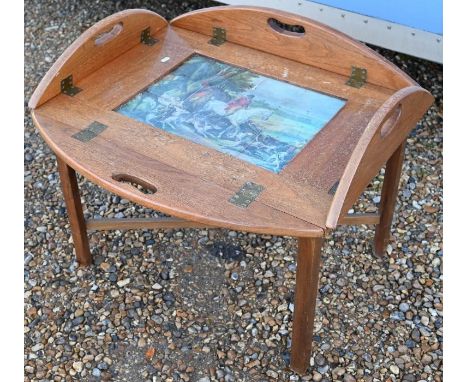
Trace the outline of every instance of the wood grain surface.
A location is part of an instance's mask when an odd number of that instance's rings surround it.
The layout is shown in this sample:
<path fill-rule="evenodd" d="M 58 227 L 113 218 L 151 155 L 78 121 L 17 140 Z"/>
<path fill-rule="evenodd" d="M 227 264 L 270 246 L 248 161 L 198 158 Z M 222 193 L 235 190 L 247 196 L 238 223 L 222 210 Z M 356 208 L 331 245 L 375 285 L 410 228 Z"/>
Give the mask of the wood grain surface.
<path fill-rule="evenodd" d="M 46 141 L 63 161 L 95 183 L 126 198 L 176 217 L 204 224 L 254 232 L 310 237 L 322 236 L 325 230 L 354 220 L 345 216 L 348 209 L 422 115 L 432 101 L 427 92 L 414 84 L 406 75 L 364 46 L 329 28 L 304 18 L 270 10 L 245 7 L 218 7 L 204 11 L 196 11 L 176 19 L 169 25 L 165 20 L 149 11 L 132 10 L 119 13 L 100 22 L 86 32 L 67 50 L 46 75 L 31 99 L 34 121 Z M 271 77 L 346 100 L 345 106 L 304 148 L 280 173 L 276 174 L 236 158 L 126 117 L 113 110 L 121 104 L 177 67 L 194 54 L 200 54 Z M 236 206 L 228 201 L 247 182 L 254 182 L 265 188 L 256 200 L 247 209 Z M 369 82 L 359 89 L 346 85 L 350 64 L 368 66 Z M 285 23 L 305 26 L 305 35 L 298 36 L 273 29 L 267 22 L 272 16 Z M 58 79 L 71 73 L 82 91 L 73 97 L 59 93 Z M 103 132 L 85 143 L 72 137 L 96 121 L 108 126 Z M 144 194 L 128 184 L 115 179 L 116 173 L 135 178 L 157 190 L 152 196 Z M 217 47 L 209 43 L 209 36 L 216 25 L 227 28 L 227 42 Z M 394 128 L 383 138 L 376 130 L 391 125 L 384 122 L 401 103 L 401 114 Z M 105 32 L 111 30 L 116 23 L 123 23 L 123 30 L 103 45 L 96 46 L 95 41 Z M 158 42 L 151 46 L 139 43 L 141 30 L 148 25 Z M 375 218 L 365 217 L 354 221 L 374 222 Z M 330 192 L 337 183 L 336 193 Z"/>
<path fill-rule="evenodd" d="M 403 142 L 422 116 L 432 104 L 434 99 L 430 93 L 418 86 L 409 86 L 398 91 L 389 98 L 377 111 L 363 133 L 357 144 L 340 180 L 327 220 L 327 228 L 335 228 L 340 218 L 345 215 L 371 180 Z"/>
<path fill-rule="evenodd" d="M 352 66 L 362 67 L 368 70 L 368 82 L 392 89 L 396 89 L 415 84 L 413 80 L 382 57 L 364 45 L 338 31 L 304 17 L 282 11 L 258 7 L 239 6 L 237 7 L 228 6 L 203 9 L 179 16 L 171 21 L 171 25 L 206 35 L 211 37 L 214 26 L 225 28 L 228 41 L 287 58 L 344 75 L 350 76 Z M 285 24 L 304 26 L 305 31 L 303 35 L 279 32 L 270 26 L 268 22 L 269 18 L 274 18 Z"/>
<path fill-rule="evenodd" d="M 72 74 L 75 83 L 81 80 L 134 46 L 140 43 L 140 36 L 142 31 L 149 27 L 152 33 L 167 26 L 167 20 L 153 12 L 140 9 L 131 9 L 114 14 L 100 21 L 91 27 L 69 46 L 44 76 L 34 93 L 29 102 L 29 107 L 34 109 L 61 92 L 60 81 Z M 107 32 L 111 32 L 117 24 L 121 24 L 121 31 L 113 38 L 101 44 L 96 44 L 96 40 L 103 36 Z"/>

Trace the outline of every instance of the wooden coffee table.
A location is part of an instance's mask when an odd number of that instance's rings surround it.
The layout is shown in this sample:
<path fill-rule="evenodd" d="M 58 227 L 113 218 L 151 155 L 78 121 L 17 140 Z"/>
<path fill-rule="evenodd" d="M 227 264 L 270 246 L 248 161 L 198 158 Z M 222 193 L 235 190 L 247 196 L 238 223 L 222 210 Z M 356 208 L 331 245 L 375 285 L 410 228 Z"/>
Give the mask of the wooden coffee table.
<path fill-rule="evenodd" d="M 186 14 L 168 22 L 157 14 L 143 10 L 123 11 L 100 21 L 80 36 L 61 56 L 42 80 L 29 102 L 35 124 L 56 156 L 78 262 L 88 266 L 92 261 L 86 231 L 95 230 L 152 228 L 157 229 L 215 227 L 266 234 L 295 236 L 299 243 L 292 340 L 291 369 L 303 374 L 309 365 L 322 240 L 325 234 L 340 224 L 367 224 L 376 226 L 374 247 L 376 255 L 382 256 L 387 245 L 402 164 L 406 137 L 433 102 L 433 97 L 399 69 L 365 46 L 334 30 L 305 18 L 264 8 L 240 7 L 216 7 Z M 174 217 L 154 219 L 84 219 L 75 170 L 96 184 L 122 197 Z M 348 214 L 349 210 L 372 179 L 385 164 L 386 172 L 378 214 Z"/>

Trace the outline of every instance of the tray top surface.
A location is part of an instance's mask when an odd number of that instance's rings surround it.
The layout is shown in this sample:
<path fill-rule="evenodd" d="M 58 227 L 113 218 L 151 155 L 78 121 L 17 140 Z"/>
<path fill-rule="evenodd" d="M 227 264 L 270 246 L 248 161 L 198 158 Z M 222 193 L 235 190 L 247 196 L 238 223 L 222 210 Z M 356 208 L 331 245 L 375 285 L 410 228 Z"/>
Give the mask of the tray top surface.
<path fill-rule="evenodd" d="M 125 198 L 170 215 L 210 225 L 261 233 L 300 236 L 322 236 L 338 184 L 371 120 L 390 111 L 382 107 L 398 89 L 411 84 L 410 80 L 364 47 L 309 20 L 266 9 L 222 7 L 190 14 L 170 23 L 149 11 L 133 10 L 113 15 L 92 27 L 69 48 L 42 81 L 30 103 L 35 124 L 50 147 L 69 165 L 95 183 Z M 271 29 L 267 20 L 275 16 L 288 24 L 305 24 L 305 36 L 292 35 Z M 347 85 L 352 64 L 367 65 L 369 82 L 358 88 Z M 390 145 L 379 145 L 369 171 L 381 164 L 397 142 L 396 138 Z M 222 25 L 227 31 L 227 40 L 219 45 L 210 44 L 213 27 Z M 71 95 L 60 92 L 60 81 L 65 78 L 79 90 Z M 144 194 L 135 185 L 150 185 L 154 193 Z M 150 24 L 152 37 L 145 42 L 140 38 Z M 100 45 L 107 33 L 110 42 Z M 115 29 L 116 23 L 124 27 Z"/>
<path fill-rule="evenodd" d="M 174 70 L 115 110 L 119 113 L 162 129 L 200 144 L 208 146 L 277 173 L 316 135 L 345 104 L 343 100 L 268 77 L 200 55 L 194 55 Z"/>

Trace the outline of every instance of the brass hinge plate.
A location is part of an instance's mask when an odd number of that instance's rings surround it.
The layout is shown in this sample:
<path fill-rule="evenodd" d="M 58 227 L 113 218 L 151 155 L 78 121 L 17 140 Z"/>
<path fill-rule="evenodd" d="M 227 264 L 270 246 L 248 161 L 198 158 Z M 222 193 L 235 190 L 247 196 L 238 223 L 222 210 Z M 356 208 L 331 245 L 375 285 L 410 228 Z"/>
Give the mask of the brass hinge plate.
<path fill-rule="evenodd" d="M 328 193 L 330 195 L 335 195 L 336 192 L 339 185 L 339 181 L 336 181 L 329 190 Z"/>
<path fill-rule="evenodd" d="M 86 128 L 74 134 L 72 137 L 83 142 L 87 142 L 91 140 L 104 131 L 108 126 L 99 122 L 95 121 L 94 121 Z"/>
<path fill-rule="evenodd" d="M 152 45 L 156 44 L 159 40 L 156 39 L 151 36 L 150 33 L 151 30 L 150 27 L 148 27 L 141 32 L 140 38 L 140 42 L 146 45 L 152 46 Z"/>
<path fill-rule="evenodd" d="M 358 67 L 352 66 L 351 74 L 346 84 L 353 87 L 358 88 L 362 87 L 367 81 L 367 69 Z"/>
<path fill-rule="evenodd" d="M 264 188 L 262 185 L 256 184 L 252 182 L 246 182 L 229 200 L 229 202 L 239 207 L 246 208 L 254 201 L 255 201 Z"/>
<path fill-rule="evenodd" d="M 61 92 L 70 96 L 74 96 L 82 90 L 82 89 L 75 86 L 74 87 L 73 81 L 73 77 L 74 76 L 70 75 L 69 76 L 62 80 L 61 83 Z"/>
<path fill-rule="evenodd" d="M 217 46 L 219 46 L 226 42 L 226 31 L 224 28 L 218 27 L 213 27 L 213 31 L 212 38 L 209 42 L 211 44 Z"/>

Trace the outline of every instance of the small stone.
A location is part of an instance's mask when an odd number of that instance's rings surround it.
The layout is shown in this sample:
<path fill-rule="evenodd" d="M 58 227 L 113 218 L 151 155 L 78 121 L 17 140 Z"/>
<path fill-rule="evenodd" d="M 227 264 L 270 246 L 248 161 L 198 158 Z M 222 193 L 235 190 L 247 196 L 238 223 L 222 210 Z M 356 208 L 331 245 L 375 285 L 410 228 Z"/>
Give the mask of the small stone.
<path fill-rule="evenodd" d="M 421 207 L 417 201 L 413 200 L 412 205 L 412 206 L 418 210 L 422 209 L 421 208 Z"/>
<path fill-rule="evenodd" d="M 320 374 L 324 374 L 328 372 L 329 368 L 329 366 L 327 365 L 323 365 L 325 366 L 320 367 L 317 369 Z"/>
<path fill-rule="evenodd" d="M 266 373 L 266 375 L 272 378 L 274 378 L 274 380 L 277 380 L 278 378 L 278 373 L 272 370 L 268 370 Z"/>
<path fill-rule="evenodd" d="M 356 382 L 356 380 L 353 376 L 349 374 L 345 374 L 343 378 L 343 382 Z"/>
<path fill-rule="evenodd" d="M 72 366 L 74 370 L 76 370 L 79 374 L 83 369 L 83 362 L 79 361 L 75 362 L 73 362 Z"/>
<path fill-rule="evenodd" d="M 44 348 L 44 345 L 41 343 L 39 343 L 35 345 L 30 349 L 34 352 L 36 352 Z"/>
<path fill-rule="evenodd" d="M 274 273 L 272 271 L 268 270 L 267 270 L 264 275 L 265 278 L 269 278 L 274 277 Z"/>
<path fill-rule="evenodd" d="M 319 354 L 315 356 L 314 361 L 315 365 L 319 366 L 323 366 L 324 365 L 326 361 L 323 355 L 321 354 Z"/>
<path fill-rule="evenodd" d="M 393 248 L 391 244 L 388 244 L 386 250 L 387 254 L 390 255 L 392 254 L 393 250 Z"/>
<path fill-rule="evenodd" d="M 146 346 L 146 339 L 144 338 L 140 338 L 138 341 L 138 347 L 142 348 Z"/>
<path fill-rule="evenodd" d="M 394 365 L 391 365 L 390 368 L 390 370 L 393 374 L 398 375 L 400 371 L 398 366 Z"/>
<path fill-rule="evenodd" d="M 208 377 L 203 377 L 197 380 L 199 381 L 196 382 L 210 382 L 210 378 Z"/>
<path fill-rule="evenodd" d="M 168 280 L 169 278 L 169 271 L 165 270 L 163 270 L 162 272 L 161 270 L 159 277 L 160 275 L 160 278 L 164 280 Z"/>
<path fill-rule="evenodd" d="M 312 378 L 314 382 L 318 382 L 322 381 L 322 375 L 320 373 L 316 372 L 315 371 Z"/>
<path fill-rule="evenodd" d="M 108 272 L 111 266 L 109 263 L 103 262 L 100 265 L 100 267 L 103 271 Z"/>
<path fill-rule="evenodd" d="M 236 357 L 236 353 L 232 350 L 229 350 L 227 353 L 227 355 L 228 359 L 232 361 L 233 359 L 234 361 Z"/>
<path fill-rule="evenodd" d="M 424 365 L 429 365 L 432 361 L 432 357 L 428 354 L 424 354 L 422 358 L 422 360 L 421 360 Z"/>
<path fill-rule="evenodd" d="M 121 280 L 117 282 L 117 284 L 119 287 L 123 287 L 129 284 L 130 282 L 130 278 L 126 278 L 126 279 Z"/>
<path fill-rule="evenodd" d="M 93 376 L 99 378 L 101 375 L 101 370 L 98 368 L 93 368 L 92 373 Z"/>
<path fill-rule="evenodd" d="M 400 303 L 399 307 L 400 311 L 405 313 L 406 312 L 410 309 L 410 308 L 409 304 L 402 302 L 404 303 Z"/>
<path fill-rule="evenodd" d="M 344 375 L 346 370 L 344 370 L 346 369 L 342 367 L 338 367 L 332 370 L 332 374 L 339 377 L 340 376 Z"/>
<path fill-rule="evenodd" d="M 157 290 L 161 290 L 163 288 L 159 283 L 155 283 L 152 287 L 152 289 Z"/>
<path fill-rule="evenodd" d="M 163 295 L 163 300 L 166 304 L 166 305 L 170 307 L 170 306 L 174 305 L 175 301 L 175 298 L 173 293 L 172 292 L 168 292 Z"/>
<path fill-rule="evenodd" d="M 391 313 L 390 318 L 397 321 L 401 321 L 405 319 L 404 313 L 400 311 L 395 311 Z"/>
<path fill-rule="evenodd" d="M 26 364 L 25 369 L 26 372 L 31 374 L 34 373 L 34 367 L 30 366 L 31 365 L 27 365 Z"/>
<path fill-rule="evenodd" d="M 384 285 L 374 285 L 373 290 L 375 292 L 377 292 L 386 288 L 385 287 Z"/>
<path fill-rule="evenodd" d="M 84 318 L 85 317 L 81 316 L 79 317 L 78 317 L 72 320 L 72 326 L 77 326 L 83 323 L 84 322 Z"/>
<path fill-rule="evenodd" d="M 237 272 L 232 272 L 231 275 L 231 279 L 235 281 L 237 281 L 239 278 L 239 276 Z"/>
<path fill-rule="evenodd" d="M 118 290 L 117 290 L 114 289 L 110 291 L 110 294 L 112 298 L 117 298 L 120 294 Z"/>
<path fill-rule="evenodd" d="M 74 313 L 75 317 L 78 317 L 83 316 L 84 312 L 82 309 L 77 309 Z"/>
<path fill-rule="evenodd" d="M 411 337 L 415 342 L 419 342 L 420 340 L 420 331 L 416 328 L 414 328 L 411 333 Z"/>

